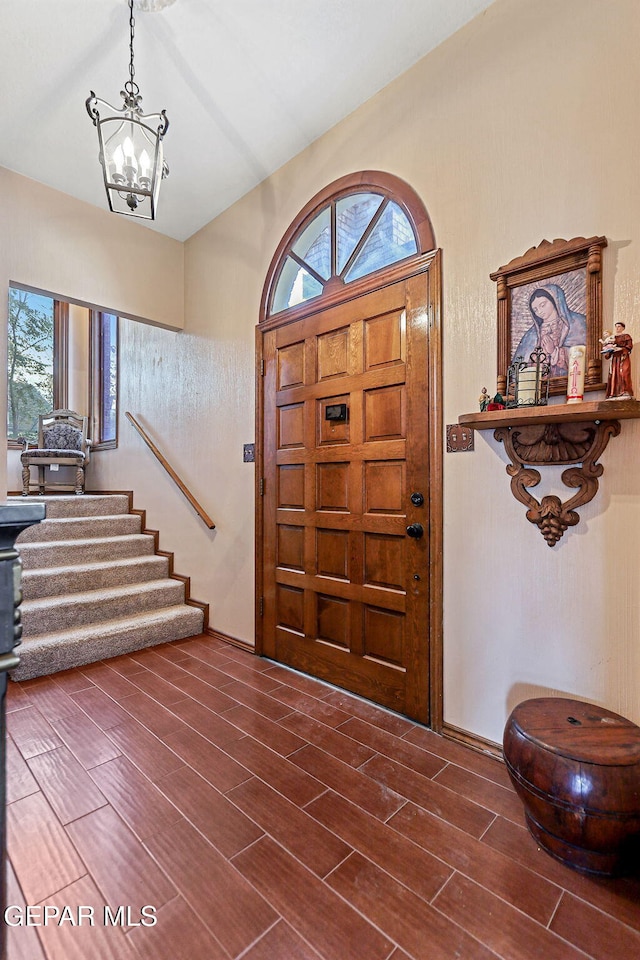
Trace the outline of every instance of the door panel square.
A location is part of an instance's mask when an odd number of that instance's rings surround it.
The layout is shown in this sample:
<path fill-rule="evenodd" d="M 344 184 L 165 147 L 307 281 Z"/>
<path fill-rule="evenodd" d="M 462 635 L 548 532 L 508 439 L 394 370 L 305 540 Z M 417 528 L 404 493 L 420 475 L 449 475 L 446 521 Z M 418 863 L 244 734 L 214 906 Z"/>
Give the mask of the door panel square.
<path fill-rule="evenodd" d="M 278 408 L 278 448 L 280 449 L 304 446 L 304 403 L 283 406 Z"/>
<path fill-rule="evenodd" d="M 277 507 L 283 509 L 304 509 L 304 464 L 294 464 L 292 465 L 280 465 L 278 468 L 278 492 Z"/>
<path fill-rule="evenodd" d="M 404 312 L 394 312 L 389 314 L 367 320 L 365 326 L 365 369 L 369 370 L 383 366 L 398 364 L 404 362 Z"/>
<path fill-rule="evenodd" d="M 350 439 L 349 406 L 350 396 L 348 394 L 326 398 L 322 398 L 317 401 L 317 442 L 318 446 L 342 443 L 349 443 Z M 326 415 L 327 406 L 334 406 L 340 404 L 347 404 L 347 421 L 327 420 Z"/>
<path fill-rule="evenodd" d="M 316 510 L 349 512 L 348 484 L 349 474 L 349 463 L 316 463 Z"/>
<path fill-rule="evenodd" d="M 277 528 L 277 567 L 304 571 L 304 527 L 284 524 L 279 524 Z"/>
<path fill-rule="evenodd" d="M 404 641 L 405 615 L 370 606 L 364 606 L 364 641 L 365 655 L 379 660 L 399 666 L 404 666 Z"/>
<path fill-rule="evenodd" d="M 317 377 L 319 381 L 333 377 L 347 374 L 348 370 L 349 342 L 349 328 L 345 328 L 317 336 Z"/>
<path fill-rule="evenodd" d="M 393 439 L 400 439 L 405 437 L 405 400 L 404 385 L 394 385 L 386 387 L 365 391 L 365 440 L 369 441 Z"/>
<path fill-rule="evenodd" d="M 365 535 L 364 554 L 364 583 L 389 589 L 403 591 L 405 537 L 369 533 Z"/>
<path fill-rule="evenodd" d="M 364 465 L 364 508 L 366 513 L 395 514 L 404 514 L 405 480 L 405 461 L 367 461 Z"/>
<path fill-rule="evenodd" d="M 276 591 L 276 625 L 293 630 L 304 635 L 304 590 L 278 584 Z"/>
<path fill-rule="evenodd" d="M 317 638 L 337 645 L 349 650 L 350 627 L 349 622 L 349 603 L 345 600 L 318 594 L 317 599 Z"/>
<path fill-rule="evenodd" d="M 345 580 L 349 579 L 348 559 L 349 555 L 349 531 L 318 529 L 316 533 L 316 553 L 317 575 L 326 576 Z"/>
<path fill-rule="evenodd" d="M 277 387 L 278 390 L 304 385 L 304 340 L 278 349 L 278 356 Z"/>

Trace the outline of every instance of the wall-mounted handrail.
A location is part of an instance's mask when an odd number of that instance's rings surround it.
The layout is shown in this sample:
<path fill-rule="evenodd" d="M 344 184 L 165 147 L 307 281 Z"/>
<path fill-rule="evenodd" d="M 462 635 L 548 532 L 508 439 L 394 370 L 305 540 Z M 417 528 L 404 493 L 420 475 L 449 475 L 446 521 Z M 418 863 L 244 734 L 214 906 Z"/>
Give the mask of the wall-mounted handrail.
<path fill-rule="evenodd" d="M 200 517 L 209 529 L 215 529 L 215 524 L 188 489 L 184 483 L 155 445 L 145 431 L 130 412 L 126 412 L 125 415 L 154 454 L 163 467 L 174 481 Z"/>

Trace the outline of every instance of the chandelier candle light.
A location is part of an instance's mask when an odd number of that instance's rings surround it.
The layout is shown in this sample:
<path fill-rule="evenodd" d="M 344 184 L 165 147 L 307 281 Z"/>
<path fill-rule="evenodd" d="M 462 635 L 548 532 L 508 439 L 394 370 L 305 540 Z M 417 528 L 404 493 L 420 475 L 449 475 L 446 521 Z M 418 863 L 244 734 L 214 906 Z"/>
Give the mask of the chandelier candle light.
<path fill-rule="evenodd" d="M 134 37 L 135 21 L 133 13 L 134 0 L 129 0 L 130 20 L 130 53 L 129 78 L 121 92 L 124 104 L 121 110 L 100 99 L 92 91 L 86 102 L 87 111 L 97 129 L 99 142 L 99 159 L 102 166 L 105 187 L 111 211 L 144 219 L 155 220 L 160 183 L 170 172 L 163 156 L 163 138 L 170 124 L 164 111 L 143 116 L 139 88 L 134 79 Z"/>

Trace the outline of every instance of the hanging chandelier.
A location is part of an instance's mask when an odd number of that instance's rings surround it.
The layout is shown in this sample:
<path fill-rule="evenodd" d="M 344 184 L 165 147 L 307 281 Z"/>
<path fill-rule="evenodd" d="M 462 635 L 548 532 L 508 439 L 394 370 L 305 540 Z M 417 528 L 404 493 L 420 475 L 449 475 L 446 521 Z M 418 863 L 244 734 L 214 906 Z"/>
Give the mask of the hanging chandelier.
<path fill-rule="evenodd" d="M 133 11 L 133 0 L 129 0 L 130 48 L 129 78 L 121 92 L 123 107 L 119 109 L 100 99 L 92 91 L 86 102 L 86 108 L 97 130 L 99 142 L 99 155 L 110 211 L 153 221 L 156 215 L 160 182 L 170 173 L 163 157 L 163 138 L 170 124 L 164 110 L 159 113 L 143 115 L 141 104 L 142 97 L 134 78 L 134 39 L 135 21 Z"/>

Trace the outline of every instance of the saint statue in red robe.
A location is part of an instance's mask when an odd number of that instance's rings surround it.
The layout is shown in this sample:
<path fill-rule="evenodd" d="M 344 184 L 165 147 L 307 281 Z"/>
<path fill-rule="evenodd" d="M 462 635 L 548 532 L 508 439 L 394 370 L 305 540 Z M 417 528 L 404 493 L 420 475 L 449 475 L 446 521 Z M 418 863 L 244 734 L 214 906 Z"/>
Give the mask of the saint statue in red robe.
<path fill-rule="evenodd" d="M 606 399 L 633 399 L 634 395 L 631 374 L 630 354 L 633 347 L 633 341 L 630 335 L 625 332 L 625 324 L 621 322 L 615 322 L 615 335 L 605 343 L 606 350 L 605 355 L 610 356 L 610 369 L 607 386 Z"/>

